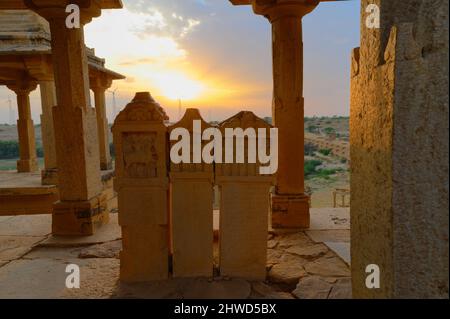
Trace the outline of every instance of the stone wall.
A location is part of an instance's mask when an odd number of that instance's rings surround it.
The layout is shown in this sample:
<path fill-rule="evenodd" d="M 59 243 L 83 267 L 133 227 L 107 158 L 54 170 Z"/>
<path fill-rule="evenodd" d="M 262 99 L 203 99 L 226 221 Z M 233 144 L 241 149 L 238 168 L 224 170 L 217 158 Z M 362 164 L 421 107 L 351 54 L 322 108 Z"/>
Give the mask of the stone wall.
<path fill-rule="evenodd" d="M 351 176 L 352 258 L 353 298 L 448 297 L 448 226 L 448 141 L 448 1 L 442 0 L 373 1 L 363 0 L 361 7 L 361 46 L 352 52 L 351 91 L 351 109 L 350 130 L 352 171 Z M 368 264 L 376 264 L 381 268 L 381 289 L 367 289 L 365 283 L 366 276 L 365 269 Z M 365 24 L 366 16 L 365 9 L 369 3 L 378 4 L 381 14 L 380 29 L 368 29 Z"/>

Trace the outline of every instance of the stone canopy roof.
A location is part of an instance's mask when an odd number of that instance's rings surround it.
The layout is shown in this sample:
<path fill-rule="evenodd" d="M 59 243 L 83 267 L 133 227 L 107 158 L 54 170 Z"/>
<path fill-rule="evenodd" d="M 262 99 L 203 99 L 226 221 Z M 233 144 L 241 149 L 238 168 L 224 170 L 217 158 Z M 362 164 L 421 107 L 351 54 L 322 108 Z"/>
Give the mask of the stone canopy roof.
<path fill-rule="evenodd" d="M 51 37 L 49 25 L 46 20 L 30 10 L 0 10 L 0 57 L 7 56 L 51 55 Z M 94 49 L 87 48 L 88 66 L 98 72 L 107 74 L 112 79 L 116 80 L 125 78 L 126 77 L 105 67 L 105 60 L 96 56 Z"/>
<path fill-rule="evenodd" d="M 27 7 L 24 3 L 25 0 L 2 0 L 2 2 L 0 2 L 0 10 L 23 9 L 27 9 Z M 123 5 L 122 0 L 96 0 L 97 4 L 102 8 L 100 9 L 119 9 L 123 8 Z M 79 0 L 77 1 L 81 1 L 83 0 Z"/>

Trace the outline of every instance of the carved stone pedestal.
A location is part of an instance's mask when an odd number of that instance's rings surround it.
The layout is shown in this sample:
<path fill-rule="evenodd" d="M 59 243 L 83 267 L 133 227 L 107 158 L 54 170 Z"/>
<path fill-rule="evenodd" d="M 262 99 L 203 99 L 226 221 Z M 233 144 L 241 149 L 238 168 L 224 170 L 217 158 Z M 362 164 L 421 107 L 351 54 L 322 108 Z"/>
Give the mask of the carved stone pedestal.
<path fill-rule="evenodd" d="M 22 160 L 18 160 L 17 163 L 17 170 L 19 173 L 22 172 L 34 172 L 38 170 L 38 164 L 36 159 L 34 158 L 32 159 Z"/>
<path fill-rule="evenodd" d="M 109 221 L 109 215 L 107 209 L 107 203 L 106 196 L 102 195 L 99 195 L 88 201 L 59 201 L 54 204 L 53 208 L 52 231 L 53 235 L 93 235 L 96 229 Z"/>
<path fill-rule="evenodd" d="M 114 143 L 117 154 L 114 188 L 118 195 L 119 221 L 122 231 L 122 250 L 120 254 L 120 279 L 125 282 L 141 282 L 167 279 L 169 274 L 169 253 L 168 200 L 167 196 L 169 186 L 167 174 L 166 148 L 167 144 L 167 129 L 164 124 L 165 114 L 157 103 L 148 92 L 137 93 L 135 97 L 117 117 L 113 127 Z"/>
<path fill-rule="evenodd" d="M 41 172 L 41 181 L 42 185 L 57 185 L 58 183 L 58 169 L 56 168 L 52 168 L 54 169 L 43 169 Z"/>
<path fill-rule="evenodd" d="M 271 197 L 272 223 L 272 228 L 309 228 L 310 224 L 309 203 L 309 197 L 305 195 L 282 195 L 272 194 Z"/>
<path fill-rule="evenodd" d="M 171 162 L 170 180 L 171 184 L 171 208 L 173 263 L 173 277 L 211 277 L 213 273 L 213 191 L 214 173 L 212 164 L 195 164 L 185 163 L 175 164 Z M 169 128 L 169 132 L 179 128 L 184 128 L 189 131 L 192 141 L 196 138 L 201 138 L 203 131 L 211 126 L 202 119 L 198 109 L 189 108 L 181 120 Z M 194 121 L 201 121 L 201 127 L 199 131 L 195 130 L 193 126 Z M 173 145 L 177 141 L 171 141 Z"/>

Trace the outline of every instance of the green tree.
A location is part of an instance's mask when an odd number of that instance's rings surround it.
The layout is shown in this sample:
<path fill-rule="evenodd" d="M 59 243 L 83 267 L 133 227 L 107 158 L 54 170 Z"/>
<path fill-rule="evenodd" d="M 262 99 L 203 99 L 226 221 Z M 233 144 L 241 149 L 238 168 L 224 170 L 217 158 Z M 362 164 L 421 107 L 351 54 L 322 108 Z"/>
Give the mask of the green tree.
<path fill-rule="evenodd" d="M 17 141 L 0 141 L 0 159 L 14 159 L 19 157 L 19 145 Z"/>
<path fill-rule="evenodd" d="M 19 144 L 17 141 L 0 141 L 0 159 L 16 159 L 20 157 Z M 36 144 L 36 154 L 38 158 L 40 158 L 44 157 L 44 151 L 42 145 L 38 144 L 37 146 Z"/>

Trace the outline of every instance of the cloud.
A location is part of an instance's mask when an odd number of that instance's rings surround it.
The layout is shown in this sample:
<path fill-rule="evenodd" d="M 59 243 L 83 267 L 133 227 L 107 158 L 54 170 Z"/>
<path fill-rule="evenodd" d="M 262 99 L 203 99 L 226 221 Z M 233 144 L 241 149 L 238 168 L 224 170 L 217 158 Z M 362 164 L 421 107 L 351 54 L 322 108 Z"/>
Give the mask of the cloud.
<path fill-rule="evenodd" d="M 184 37 L 194 29 L 194 28 L 200 24 L 200 20 L 188 19 L 188 23 L 187 26 L 183 27 L 182 31 L 180 35 L 182 37 Z"/>
<path fill-rule="evenodd" d="M 234 8 L 227 3 L 213 2 L 202 0 L 147 0 L 130 0 L 124 2 L 125 8 L 121 10 L 105 10 L 100 18 L 95 20 L 86 27 L 86 39 L 88 46 L 94 47 L 98 56 L 105 57 L 110 68 L 132 78 L 130 81 L 120 81 L 113 85 L 119 88 L 120 93 L 129 97 L 133 92 L 147 90 L 160 100 L 168 102 L 182 99 L 184 104 L 192 101 L 196 106 L 221 103 L 226 104 L 261 104 L 253 102 L 258 94 L 263 91 L 271 92 L 270 88 L 261 88 L 259 84 L 238 76 L 246 73 L 250 61 L 255 58 L 247 59 L 242 56 L 242 43 L 231 26 L 244 31 L 246 26 L 237 26 L 235 21 L 229 21 L 229 14 L 234 14 Z M 230 68 L 230 64 L 223 61 L 233 61 L 234 68 Z M 250 53 L 255 49 L 252 43 L 247 43 L 251 48 Z M 228 8 L 228 13 L 222 10 Z M 221 12 L 220 16 L 214 12 Z"/>
<path fill-rule="evenodd" d="M 100 19 L 95 20 L 86 27 L 86 41 L 88 45 L 95 48 L 97 55 L 107 57 L 110 62 L 117 65 L 133 65 L 139 63 L 146 63 L 151 64 L 155 63 L 164 64 L 174 63 L 185 59 L 187 52 L 181 48 L 177 40 L 170 36 L 157 32 L 150 32 L 146 33 L 142 30 L 150 28 L 157 30 L 164 30 L 168 28 L 167 23 L 163 15 L 157 11 L 153 11 L 149 14 L 145 13 L 133 12 L 126 9 L 122 10 L 105 11 Z"/>
<path fill-rule="evenodd" d="M 138 0 L 140 1 L 126 2 L 125 5 L 125 9 L 134 14 L 139 14 L 147 17 L 146 21 L 133 31 L 139 36 L 144 38 L 149 35 L 156 36 L 170 37 L 175 39 L 182 38 L 194 31 L 197 26 L 201 23 L 197 11 L 187 10 L 189 6 L 185 5 L 190 3 L 190 7 L 195 6 L 206 6 L 206 1 L 194 1 L 190 0 L 176 1 L 169 0 L 159 1 L 152 1 Z M 183 11 L 183 15 L 179 13 Z"/>
<path fill-rule="evenodd" d="M 121 81 L 116 84 L 121 92 L 127 92 L 131 94 L 136 91 L 149 90 L 156 95 L 162 95 L 171 99 L 190 99 L 199 95 L 204 90 L 205 85 L 195 77 L 195 73 L 189 62 L 187 50 L 183 49 L 180 44 L 180 39 L 185 37 L 199 25 L 200 21 L 187 16 L 165 10 L 164 14 L 159 8 L 154 7 L 143 10 L 130 10 L 126 7 L 122 10 L 104 11 L 101 18 L 95 20 L 86 27 L 86 41 L 88 45 L 94 47 L 97 55 L 107 58 L 107 66 L 133 79 L 130 81 Z"/>
<path fill-rule="evenodd" d="M 228 0 L 123 0 L 125 8 L 121 10 L 103 10 L 101 16 L 85 26 L 86 45 L 95 48 L 98 56 L 106 58 L 107 66 L 127 76 L 126 80 L 116 82 L 112 88 L 117 88 L 118 106 L 124 106 L 136 91 L 149 90 L 164 106 L 169 113 L 178 114 L 178 102 L 164 96 L 192 96 L 190 90 L 202 93 L 197 99 L 183 100 L 183 105 L 208 108 L 215 111 L 212 117 L 229 116 L 241 109 L 249 109 L 265 116 L 270 114 L 272 95 L 272 67 L 270 23 L 260 16 L 254 15 L 250 6 L 232 6 Z M 348 113 L 348 84 L 349 64 L 348 53 L 350 49 L 359 45 L 359 22 L 360 5 L 358 1 L 342 1 L 341 3 L 325 2 L 304 19 L 304 66 L 306 115 Z M 7 100 L 9 96 L 15 101 L 14 93 L 0 86 L 0 122 L 8 120 Z M 31 95 L 33 118 L 38 124 L 40 99 L 37 93 Z M 108 94 L 108 104 L 112 102 Z M 324 98 L 324 88 L 327 93 Z"/>

